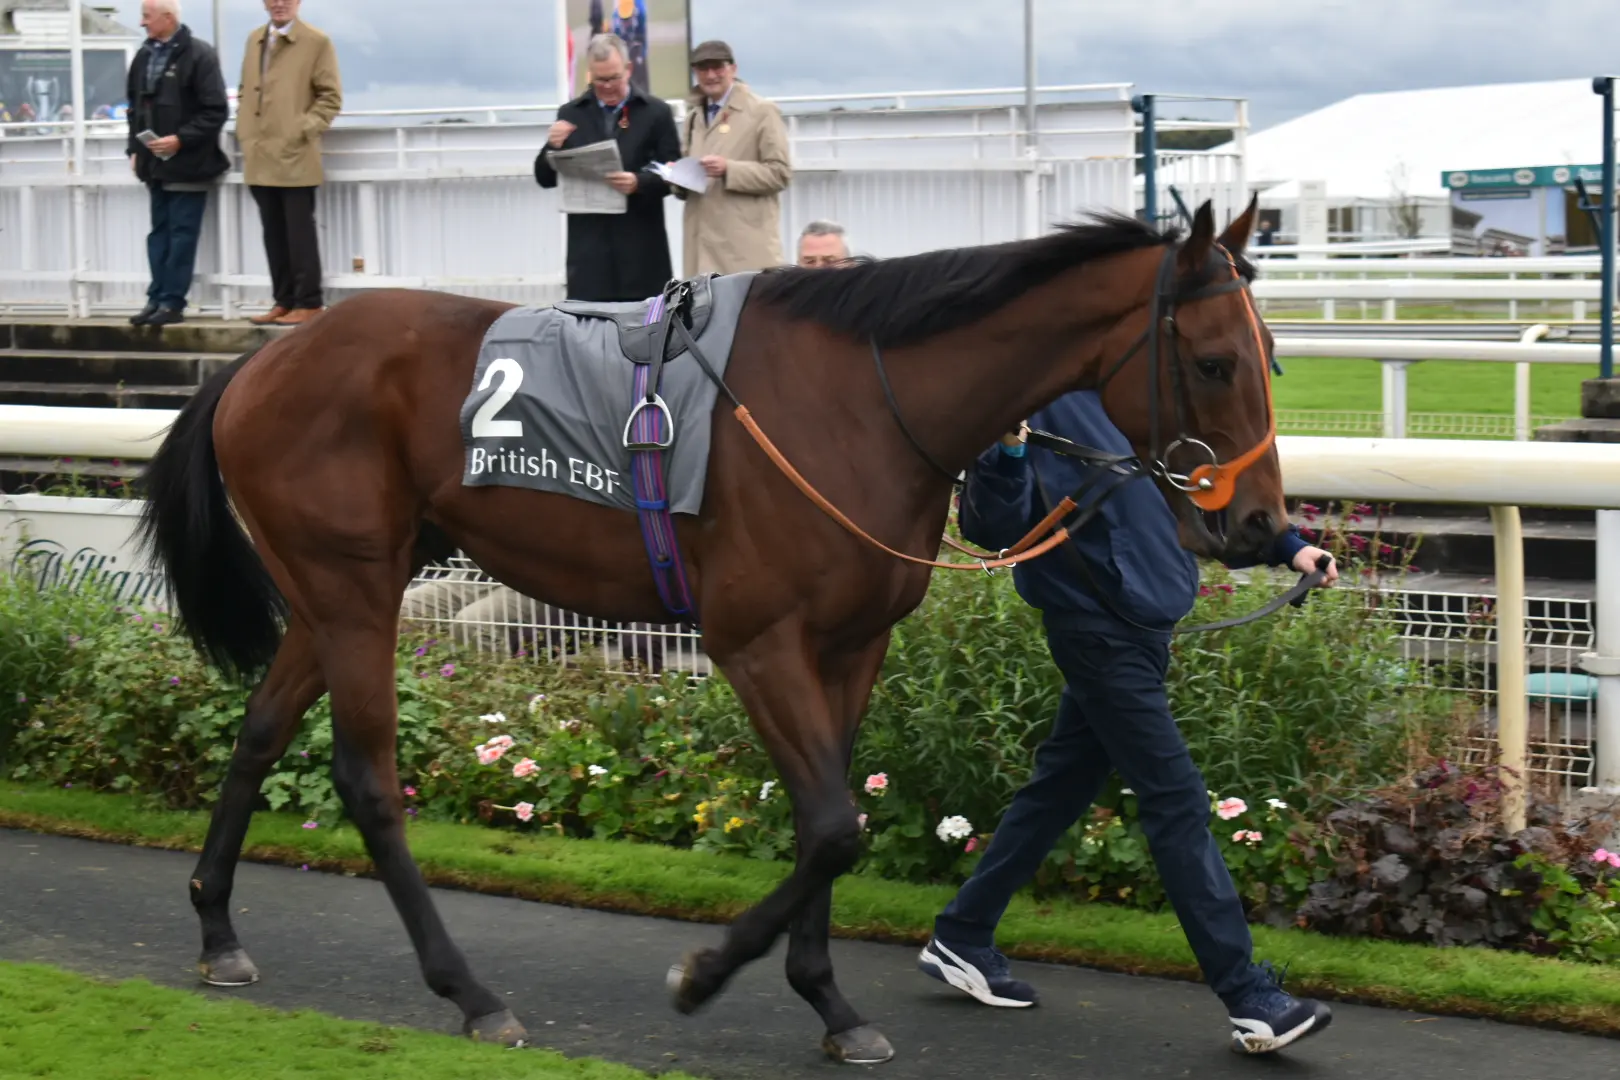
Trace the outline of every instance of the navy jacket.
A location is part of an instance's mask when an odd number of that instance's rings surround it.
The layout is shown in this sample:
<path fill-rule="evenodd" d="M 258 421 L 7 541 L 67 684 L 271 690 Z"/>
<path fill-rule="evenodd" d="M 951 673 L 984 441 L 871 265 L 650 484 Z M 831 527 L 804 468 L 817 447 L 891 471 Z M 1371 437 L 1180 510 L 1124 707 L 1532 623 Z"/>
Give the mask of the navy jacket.
<path fill-rule="evenodd" d="M 1067 544 L 1014 568 L 1014 583 L 1022 599 L 1043 612 L 1048 626 L 1167 641 L 1175 624 L 1190 612 L 1198 591 L 1198 569 L 1195 557 L 1179 545 L 1174 514 L 1151 479 L 1107 475 L 1078 502 L 1081 507 L 1092 505 L 1103 490 L 1115 487 L 1098 512 Z M 1095 466 L 1030 445 L 1021 458 L 1011 455 L 998 443 L 981 455 L 969 469 L 959 512 L 961 532 L 968 541 L 993 552 L 1013 545 L 1043 518 L 1047 511 L 1035 486 L 1036 474 L 1053 503 L 1074 492 Z M 1134 453 L 1127 439 L 1111 424 L 1095 392 L 1071 392 L 1030 418 L 1030 426 L 1108 453 L 1127 455 Z M 1286 567 L 1307 544 L 1292 525 L 1277 541 L 1264 562 Z M 1115 611 L 1147 629 L 1130 626 L 1099 601 L 1085 575 L 1073 564 L 1076 554 L 1084 559 L 1091 576 Z M 1255 563 L 1230 563 L 1235 568 Z"/>

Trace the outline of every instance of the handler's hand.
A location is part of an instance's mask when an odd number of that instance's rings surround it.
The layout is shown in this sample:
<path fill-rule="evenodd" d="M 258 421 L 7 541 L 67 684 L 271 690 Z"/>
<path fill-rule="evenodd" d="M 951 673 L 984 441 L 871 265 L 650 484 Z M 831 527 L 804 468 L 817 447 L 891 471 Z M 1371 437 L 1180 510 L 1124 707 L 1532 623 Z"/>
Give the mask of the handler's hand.
<path fill-rule="evenodd" d="M 576 130 L 576 125 L 564 120 L 558 120 L 550 126 L 547 143 L 554 149 L 560 149 L 570 134 Z"/>
<path fill-rule="evenodd" d="M 609 186 L 619 193 L 627 195 L 635 192 L 638 187 L 638 179 L 636 174 L 628 172 L 614 172 L 606 175 L 604 179 Z"/>
<path fill-rule="evenodd" d="M 1001 446 L 1014 447 L 1024 442 L 1028 430 L 1027 425 L 1021 423 L 1017 428 L 1004 434 L 1000 439 Z"/>
<path fill-rule="evenodd" d="M 1316 570 L 1317 561 L 1327 554 L 1330 560 L 1325 579 L 1320 587 L 1326 588 L 1335 584 L 1339 576 L 1337 564 L 1328 553 L 1317 547 L 1309 546 L 1300 550 L 1293 559 L 1293 569 L 1302 574 L 1310 573 Z"/>
<path fill-rule="evenodd" d="M 707 155 L 699 159 L 704 171 L 710 177 L 718 177 L 724 175 L 727 170 L 727 159 L 718 155 Z"/>

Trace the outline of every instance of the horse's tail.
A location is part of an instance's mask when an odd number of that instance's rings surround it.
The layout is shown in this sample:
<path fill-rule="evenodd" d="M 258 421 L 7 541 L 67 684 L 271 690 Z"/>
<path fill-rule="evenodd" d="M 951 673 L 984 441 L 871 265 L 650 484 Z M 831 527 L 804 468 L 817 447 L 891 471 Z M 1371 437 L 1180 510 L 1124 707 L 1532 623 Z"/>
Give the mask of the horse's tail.
<path fill-rule="evenodd" d="M 172 614 L 178 617 L 195 649 L 223 673 L 246 682 L 264 672 L 278 649 L 287 612 L 286 602 L 233 513 L 216 461 L 213 422 L 219 402 L 233 377 L 254 353 L 250 351 L 208 380 L 186 404 L 140 479 L 146 500 L 139 524 L 140 548 L 156 559 L 165 573 Z"/>

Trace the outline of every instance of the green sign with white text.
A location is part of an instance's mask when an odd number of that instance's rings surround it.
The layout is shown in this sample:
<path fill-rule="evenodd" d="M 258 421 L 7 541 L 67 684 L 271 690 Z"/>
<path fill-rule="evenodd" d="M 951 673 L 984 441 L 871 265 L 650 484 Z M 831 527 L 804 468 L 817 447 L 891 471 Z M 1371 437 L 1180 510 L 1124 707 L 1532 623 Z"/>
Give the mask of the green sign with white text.
<path fill-rule="evenodd" d="M 1442 174 L 1442 185 L 1450 190 L 1468 190 L 1541 187 L 1563 187 L 1574 184 L 1578 178 L 1586 185 L 1600 185 L 1601 165 L 1560 165 L 1506 169 L 1449 171 Z"/>

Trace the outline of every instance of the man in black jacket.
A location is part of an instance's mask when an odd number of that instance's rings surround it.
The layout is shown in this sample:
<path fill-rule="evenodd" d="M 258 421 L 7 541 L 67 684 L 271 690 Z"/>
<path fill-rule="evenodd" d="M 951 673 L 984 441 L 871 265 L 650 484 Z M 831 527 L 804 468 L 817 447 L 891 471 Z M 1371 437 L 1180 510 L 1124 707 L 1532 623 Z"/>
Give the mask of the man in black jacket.
<path fill-rule="evenodd" d="M 681 156 L 680 140 L 669 104 L 635 89 L 631 83 L 627 45 L 614 34 L 601 34 L 591 41 L 586 54 L 593 88 L 562 106 L 535 163 L 535 177 L 542 188 L 556 187 L 559 178 L 548 159 L 550 152 L 615 139 L 625 171 L 609 175 L 605 182 L 628 198 L 624 214 L 569 214 L 566 268 L 568 298 L 598 301 L 636 301 L 658 294 L 673 275 L 662 199 L 670 192 L 667 183 L 647 167 L 653 163 L 673 162 Z"/>
<path fill-rule="evenodd" d="M 226 90 L 216 52 L 181 23 L 179 0 L 142 0 L 142 22 L 149 36 L 132 61 L 127 84 L 129 135 L 127 150 L 134 173 L 149 187 L 151 214 L 148 253 L 152 279 L 145 308 L 130 320 L 133 324 L 159 326 L 182 322 L 210 186 L 230 167 L 218 137 L 229 115 Z"/>

